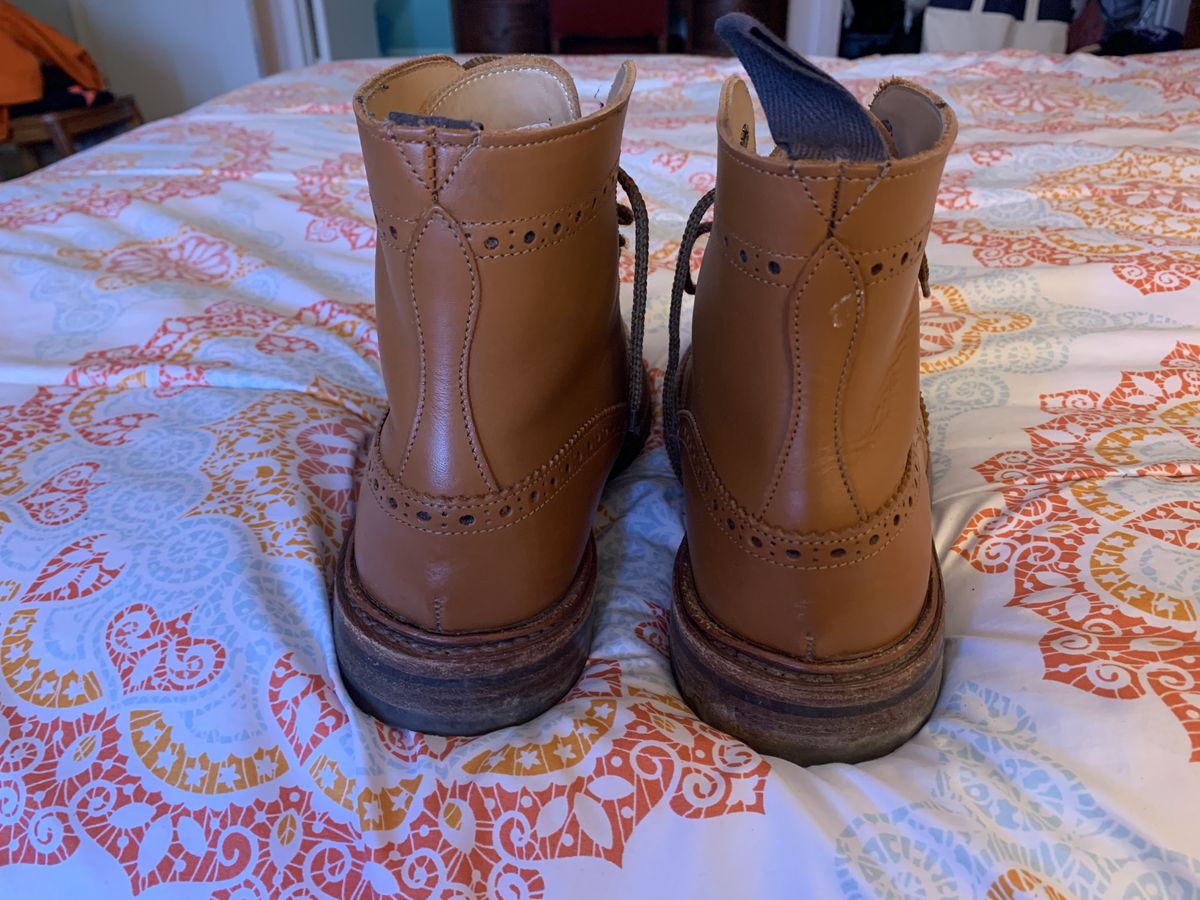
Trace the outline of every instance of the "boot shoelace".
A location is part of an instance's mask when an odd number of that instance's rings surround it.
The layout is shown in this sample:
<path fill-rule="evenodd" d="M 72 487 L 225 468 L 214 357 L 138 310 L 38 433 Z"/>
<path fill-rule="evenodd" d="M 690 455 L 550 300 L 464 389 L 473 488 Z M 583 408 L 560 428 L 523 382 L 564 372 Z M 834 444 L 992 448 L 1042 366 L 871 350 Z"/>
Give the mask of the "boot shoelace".
<path fill-rule="evenodd" d="M 712 231 L 712 220 L 705 221 L 704 217 L 713 205 L 716 192 L 715 188 L 705 194 L 695 205 L 684 228 L 675 269 L 670 303 L 668 361 L 663 390 L 664 439 L 671 464 L 676 476 L 681 478 L 678 427 L 678 387 L 680 352 L 680 333 L 683 293 L 694 295 L 697 289 L 689 267 L 695 242 L 702 236 Z M 918 274 L 918 279 L 924 299 L 930 298 L 928 255 L 923 254 Z"/>
<path fill-rule="evenodd" d="M 715 188 L 706 193 L 695 205 L 686 223 L 681 241 L 672 287 L 669 318 L 668 364 L 664 380 L 663 395 L 664 438 L 671 465 L 677 477 L 681 476 L 678 437 L 678 385 L 680 349 L 680 330 L 683 293 L 695 294 L 696 286 L 691 274 L 690 263 L 695 241 L 712 230 L 712 220 L 705 221 L 704 217 L 715 202 Z"/>
<path fill-rule="evenodd" d="M 629 201 L 628 207 L 618 203 L 618 224 L 623 225 L 633 224 L 635 229 L 633 299 L 632 305 L 628 361 L 629 441 L 637 439 L 640 425 L 639 414 L 643 398 L 643 349 L 648 291 L 647 287 L 649 252 L 649 222 L 647 209 L 641 193 L 634 179 L 622 168 L 618 168 L 618 182 Z"/>

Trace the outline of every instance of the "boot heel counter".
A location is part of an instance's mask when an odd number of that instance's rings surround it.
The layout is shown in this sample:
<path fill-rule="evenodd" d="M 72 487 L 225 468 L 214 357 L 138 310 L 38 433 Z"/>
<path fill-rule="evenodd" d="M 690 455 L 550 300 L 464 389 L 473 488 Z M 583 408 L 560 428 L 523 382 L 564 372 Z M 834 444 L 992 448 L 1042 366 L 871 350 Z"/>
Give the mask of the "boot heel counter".
<path fill-rule="evenodd" d="M 830 532 L 795 532 L 773 526 L 738 502 L 716 473 L 694 420 L 686 411 L 681 419 L 681 450 L 689 549 L 698 593 L 708 611 L 728 629 L 767 647 L 805 659 L 830 659 L 871 652 L 904 634 L 918 618 L 929 585 L 931 516 L 924 446 L 915 441 L 897 490 L 880 509 L 852 527 Z"/>
<path fill-rule="evenodd" d="M 416 491 L 390 472 L 377 448 L 382 422 L 360 482 L 355 529 L 355 564 L 363 585 L 385 613 L 429 631 L 444 633 L 502 628 L 537 615 L 560 598 L 574 579 L 590 533 L 592 514 L 625 434 L 626 406 L 620 403 L 588 419 L 550 461 L 508 489 L 474 496 L 438 496 Z"/>

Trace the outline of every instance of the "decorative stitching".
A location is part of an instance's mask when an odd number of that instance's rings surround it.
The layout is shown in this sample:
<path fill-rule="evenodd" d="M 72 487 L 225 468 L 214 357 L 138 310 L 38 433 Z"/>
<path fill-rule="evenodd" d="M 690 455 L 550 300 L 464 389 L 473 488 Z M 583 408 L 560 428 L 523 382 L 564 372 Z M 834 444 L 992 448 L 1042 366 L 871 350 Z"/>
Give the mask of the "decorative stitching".
<path fill-rule="evenodd" d="M 408 254 L 409 296 L 417 332 L 419 357 L 419 379 L 417 400 L 412 428 L 398 474 L 402 475 L 408 463 L 422 419 L 425 401 L 426 379 L 426 355 L 420 316 L 415 287 L 415 276 L 416 252 L 432 220 L 432 215 L 427 212 L 422 228 L 414 237 L 409 246 Z"/>
<path fill-rule="evenodd" d="M 752 248 L 760 253 L 783 259 L 806 260 L 808 257 L 804 255 L 790 254 L 761 246 L 746 238 L 741 236 L 727 228 L 722 228 L 722 235 L 728 236 L 732 239 L 744 244 Z"/>
<path fill-rule="evenodd" d="M 882 551 L 902 533 L 912 514 L 916 497 L 922 484 L 914 447 L 910 447 L 904 472 L 896 490 L 880 510 L 856 526 L 829 532 L 794 532 L 770 525 L 737 502 L 717 474 L 692 414 L 685 410 L 681 415 L 681 446 L 694 466 L 684 470 L 691 478 L 714 525 L 746 555 L 781 568 L 810 571 L 835 569 L 857 564 L 873 557 Z M 833 552 L 840 548 L 851 558 L 835 563 L 818 562 L 816 557 L 833 558 Z M 761 536 L 762 547 L 756 547 L 742 537 L 747 531 Z M 800 558 L 804 550 L 809 552 L 810 560 L 806 562 Z M 778 555 L 786 555 L 795 562 L 777 559 Z"/>
<path fill-rule="evenodd" d="M 864 201 L 883 180 L 887 175 L 891 165 L 891 160 L 885 160 L 878 175 L 868 187 L 863 192 L 850 206 L 847 210 L 838 216 L 836 220 L 832 223 L 832 227 L 835 229 Z"/>
<path fill-rule="evenodd" d="M 468 76 L 457 83 L 438 100 L 436 105 L 429 110 L 431 114 L 451 97 L 460 91 L 472 85 L 493 77 L 519 72 L 535 72 L 550 75 L 566 101 L 568 106 L 574 110 L 570 95 L 561 80 L 552 72 L 530 66 L 520 66 L 516 67 L 493 70 Z"/>
<path fill-rule="evenodd" d="M 581 203 L 574 204 L 567 209 L 577 209 L 581 214 L 579 221 L 572 220 L 564 225 L 559 234 L 525 249 L 510 249 L 493 252 L 487 252 L 485 241 L 483 251 L 473 246 L 478 259 L 491 259 L 524 255 L 542 250 L 562 242 L 595 218 L 600 209 L 599 202 L 607 194 L 615 191 L 615 184 L 608 184 L 599 191 L 587 198 Z M 549 215 L 543 216 L 532 216 L 510 221 L 505 224 L 515 224 L 522 222 L 540 221 L 553 216 Z M 472 226 L 472 245 L 479 228 Z M 587 212 L 586 218 L 581 216 L 585 208 Z M 489 230 L 484 226 L 483 231 Z"/>
<path fill-rule="evenodd" d="M 450 227 L 451 233 L 462 254 L 466 268 L 471 280 L 471 293 L 468 308 L 459 365 L 459 402 L 466 434 L 477 469 L 486 487 L 495 491 L 496 483 L 490 469 L 484 462 L 468 400 L 467 363 L 474 330 L 479 289 L 478 279 L 471 257 L 462 238 L 452 219 L 440 207 L 433 212 L 442 217 Z"/>
<path fill-rule="evenodd" d="M 381 455 L 380 440 L 386 418 L 385 414 L 376 430 L 374 445 L 368 457 L 365 482 L 381 511 L 393 520 L 427 534 L 440 535 L 491 533 L 517 524 L 545 506 L 579 474 L 596 455 L 624 435 L 627 403 L 619 403 L 593 415 L 567 440 L 547 463 L 507 489 L 489 495 L 440 497 L 414 491 L 399 483 L 398 477 L 389 471 Z M 495 516 L 511 519 L 504 524 L 487 527 L 460 526 L 463 516 L 469 516 L 487 526 Z M 444 524 L 438 527 L 421 526 L 420 521 L 431 521 L 435 513 Z M 417 512 L 397 511 L 421 507 Z M 385 496 L 396 503 L 385 502 Z"/>
<path fill-rule="evenodd" d="M 498 220 L 464 221 L 460 224 L 465 228 L 486 228 L 492 226 L 506 226 L 511 224 L 529 221 L 536 218 L 549 218 L 565 210 L 572 210 L 579 206 L 579 202 L 574 202 L 546 211 L 539 215 L 527 216 Z M 610 189 L 610 185 L 615 185 L 617 167 L 613 166 L 609 171 L 598 188 L 588 192 L 583 196 L 589 198 L 594 195 L 606 193 Z"/>
<path fill-rule="evenodd" d="M 855 350 L 865 303 L 865 295 L 861 285 L 855 285 L 856 303 L 856 316 L 849 343 L 845 355 L 836 393 L 834 415 L 834 441 L 838 464 L 842 482 L 857 516 L 861 518 L 865 515 L 857 496 L 851 485 L 846 464 L 842 436 L 842 410 L 846 380 Z M 852 282 L 854 282 L 857 272 L 846 257 L 841 248 L 840 241 L 833 244 Z"/>
<path fill-rule="evenodd" d="M 800 337 L 798 299 L 802 295 L 820 267 L 822 261 L 829 251 L 830 245 L 827 240 L 813 261 L 803 282 L 789 297 L 792 301 L 792 366 L 795 373 L 793 380 L 794 395 L 791 406 L 788 427 L 788 438 L 784 448 L 776 463 L 776 467 L 764 502 L 761 508 L 764 514 L 771 504 L 776 493 L 793 446 L 798 428 L 798 421 L 801 404 L 803 387 L 796 364 L 800 356 L 799 335 Z"/>
<path fill-rule="evenodd" d="M 838 179 L 838 175 L 798 175 L 792 168 L 785 172 L 779 172 L 757 167 L 739 158 L 733 154 L 729 154 L 729 159 L 736 164 L 748 169 L 755 174 L 797 181 L 829 181 Z M 925 174 L 925 169 L 920 167 L 908 172 L 893 173 L 888 176 L 892 180 Z M 842 179 L 845 183 L 868 182 L 876 180 L 877 175 L 858 177 L 846 177 Z M 936 161 L 933 157 L 927 162 L 932 163 Z"/>
<path fill-rule="evenodd" d="M 770 287 L 781 288 L 788 288 L 789 284 L 785 281 L 770 281 L 749 271 L 731 254 L 728 248 L 722 248 L 722 251 L 731 265 L 746 277 Z"/>
<path fill-rule="evenodd" d="M 452 167 L 445 177 L 438 186 L 439 191 L 443 190 L 447 187 L 459 168 L 478 146 L 482 132 L 478 130 L 473 136 L 469 144 Z"/>
<path fill-rule="evenodd" d="M 396 151 L 396 155 L 411 173 L 416 181 L 424 187 L 424 182 L 420 174 L 400 149 L 401 144 L 412 145 L 424 142 L 416 141 L 401 141 L 390 134 L 381 134 L 374 130 L 359 131 L 377 141 L 391 147 Z"/>

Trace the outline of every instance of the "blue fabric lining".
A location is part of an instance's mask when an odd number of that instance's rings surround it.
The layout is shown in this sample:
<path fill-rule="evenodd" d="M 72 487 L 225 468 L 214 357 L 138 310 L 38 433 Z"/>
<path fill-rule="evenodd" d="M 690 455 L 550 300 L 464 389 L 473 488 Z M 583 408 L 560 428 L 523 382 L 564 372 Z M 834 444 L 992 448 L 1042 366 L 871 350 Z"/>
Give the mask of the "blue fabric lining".
<path fill-rule="evenodd" d="M 741 13 L 731 13 L 718 18 L 715 31 L 737 56 L 750 77 L 764 110 L 772 138 L 790 159 L 827 160 L 840 159 L 853 162 L 882 161 L 888 158 L 889 152 L 880 131 L 859 101 L 842 85 L 791 49 L 752 17 Z"/>

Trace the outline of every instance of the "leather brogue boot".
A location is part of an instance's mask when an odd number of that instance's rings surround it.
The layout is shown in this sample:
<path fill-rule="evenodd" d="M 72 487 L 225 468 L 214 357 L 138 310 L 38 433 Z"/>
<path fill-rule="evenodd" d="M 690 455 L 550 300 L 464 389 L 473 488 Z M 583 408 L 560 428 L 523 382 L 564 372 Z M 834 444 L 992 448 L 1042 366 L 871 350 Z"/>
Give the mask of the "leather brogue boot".
<path fill-rule="evenodd" d="M 618 298 L 618 182 L 629 196 L 637 226 L 639 260 L 646 254 L 645 206 L 618 166 L 623 122 L 635 75 L 633 64 L 622 65 L 605 103 L 585 116 L 569 73 L 547 58 L 481 58 L 463 66 L 449 57 L 423 58 L 385 70 L 362 85 L 354 102 L 377 225 L 376 297 L 381 360 L 389 408 L 375 434 L 359 484 L 356 520 L 338 563 L 333 610 L 336 649 L 346 686 L 362 709 L 393 725 L 440 734 L 475 734 L 527 720 L 556 702 L 572 686 L 590 651 L 596 561 L 590 526 L 605 482 L 616 465 L 635 456 L 648 429 L 649 407 L 640 348 L 645 279 L 635 286 L 635 326 L 631 340 L 622 321 Z"/>
<path fill-rule="evenodd" d="M 918 382 L 918 285 L 926 286 L 925 248 L 942 168 L 957 131 L 954 114 L 941 99 L 900 79 L 883 84 L 867 109 L 825 73 L 798 57 L 751 18 L 734 15 L 720 20 L 717 30 L 740 58 L 755 86 L 776 147 L 764 155 L 757 149 L 753 104 L 743 79 L 731 76 L 722 87 L 718 118 L 718 170 L 712 224 L 702 220 L 714 197 L 704 197 L 687 226 L 672 301 L 672 351 L 665 395 L 668 439 L 684 487 L 686 536 L 677 554 L 670 635 L 673 666 L 682 695 L 702 718 L 764 752 L 803 764 L 867 759 L 888 752 L 910 737 L 929 716 L 941 684 L 943 591 L 932 535 L 927 436 Z M 680 364 L 677 353 L 679 312 L 693 241 L 711 227 L 695 297 L 691 349 Z"/>

